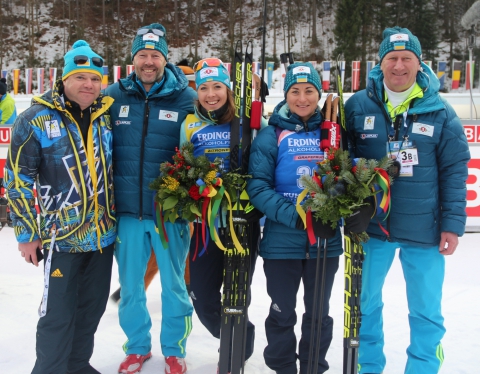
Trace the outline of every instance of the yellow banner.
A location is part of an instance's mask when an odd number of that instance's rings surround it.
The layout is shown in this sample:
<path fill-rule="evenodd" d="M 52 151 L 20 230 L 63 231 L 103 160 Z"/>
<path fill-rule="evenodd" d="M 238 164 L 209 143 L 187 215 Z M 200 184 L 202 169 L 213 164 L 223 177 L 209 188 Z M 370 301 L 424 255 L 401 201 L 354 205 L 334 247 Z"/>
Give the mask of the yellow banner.
<path fill-rule="evenodd" d="M 20 69 L 13 69 L 13 81 L 14 95 L 18 95 L 19 85 Z"/>

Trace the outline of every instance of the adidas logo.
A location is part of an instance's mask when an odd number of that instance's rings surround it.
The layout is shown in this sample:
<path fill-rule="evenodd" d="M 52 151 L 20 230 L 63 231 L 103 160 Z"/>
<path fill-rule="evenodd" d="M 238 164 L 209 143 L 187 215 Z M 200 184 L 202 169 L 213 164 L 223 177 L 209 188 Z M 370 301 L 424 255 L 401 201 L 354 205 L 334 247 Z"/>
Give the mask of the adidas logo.
<path fill-rule="evenodd" d="M 59 269 L 57 268 L 56 270 L 52 272 L 51 276 L 54 277 L 63 277 L 63 275 Z"/>
<path fill-rule="evenodd" d="M 272 306 L 272 309 L 280 313 L 281 313 L 281 311 L 277 304 L 275 302 Z"/>

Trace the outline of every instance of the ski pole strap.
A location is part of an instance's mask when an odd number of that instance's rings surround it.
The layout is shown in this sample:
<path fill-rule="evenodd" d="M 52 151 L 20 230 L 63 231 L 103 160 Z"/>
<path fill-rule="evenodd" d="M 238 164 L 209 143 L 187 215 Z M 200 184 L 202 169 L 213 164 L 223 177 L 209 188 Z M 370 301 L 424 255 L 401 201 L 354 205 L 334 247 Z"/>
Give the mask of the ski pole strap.
<path fill-rule="evenodd" d="M 44 277 L 44 288 L 42 300 L 40 305 L 38 309 L 38 314 L 40 318 L 44 317 L 47 312 L 48 297 L 49 287 L 49 282 L 51 267 L 52 255 L 54 247 L 56 236 L 56 226 L 54 223 L 52 230 L 52 235 L 49 252 L 48 256 L 45 262 Z"/>

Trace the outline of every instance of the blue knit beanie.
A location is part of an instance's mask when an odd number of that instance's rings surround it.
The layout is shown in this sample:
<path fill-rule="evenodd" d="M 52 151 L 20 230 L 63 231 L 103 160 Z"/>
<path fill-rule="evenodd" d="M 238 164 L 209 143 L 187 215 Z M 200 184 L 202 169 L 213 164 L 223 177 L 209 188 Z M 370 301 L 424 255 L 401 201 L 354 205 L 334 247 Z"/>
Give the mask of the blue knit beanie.
<path fill-rule="evenodd" d="M 198 61 L 195 65 L 195 80 L 197 89 L 202 84 L 211 81 L 217 81 L 222 83 L 227 86 L 228 89 L 230 89 L 230 78 L 229 73 L 227 69 L 219 59 L 213 58 L 209 58 Z M 218 66 L 209 66 L 207 62 L 205 62 L 210 60 L 218 62 Z M 200 64 L 200 70 L 197 70 L 197 65 Z"/>
<path fill-rule="evenodd" d="M 132 44 L 131 55 L 132 60 L 137 52 L 144 49 L 157 50 L 162 53 L 166 61 L 168 58 L 168 47 L 166 39 L 166 30 L 163 25 L 157 23 L 153 23 L 150 25 L 144 26 L 137 30 L 137 35 L 136 35 Z"/>
<path fill-rule="evenodd" d="M 320 97 L 322 92 L 322 87 L 320 78 L 318 73 L 311 63 L 307 62 L 303 63 L 298 62 L 288 66 L 288 70 L 286 74 L 284 85 L 284 94 L 286 99 L 287 93 L 291 86 L 297 83 L 311 83 L 318 90 Z"/>
<path fill-rule="evenodd" d="M 422 51 L 420 43 L 417 37 L 412 34 L 408 29 L 397 26 L 391 28 L 386 28 L 383 32 L 383 40 L 380 46 L 379 52 L 380 64 L 387 53 L 394 51 L 398 51 L 407 50 L 413 52 L 421 62 L 422 58 Z"/>
<path fill-rule="evenodd" d="M 64 59 L 64 66 L 62 76 L 62 80 L 64 80 L 69 76 L 76 73 L 85 72 L 96 74 L 101 78 L 103 78 L 103 58 L 101 57 L 92 50 L 87 42 L 83 40 L 78 40 L 73 44 L 72 49 L 65 54 Z"/>

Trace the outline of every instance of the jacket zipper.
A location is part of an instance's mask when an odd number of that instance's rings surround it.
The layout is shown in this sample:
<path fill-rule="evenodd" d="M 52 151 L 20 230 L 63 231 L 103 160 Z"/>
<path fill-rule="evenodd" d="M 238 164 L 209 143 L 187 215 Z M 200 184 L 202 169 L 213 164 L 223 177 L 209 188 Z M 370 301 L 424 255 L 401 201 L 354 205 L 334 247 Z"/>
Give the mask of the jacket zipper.
<path fill-rule="evenodd" d="M 139 185 L 140 189 L 139 204 L 139 220 L 141 221 L 143 218 L 143 190 L 144 158 L 145 146 L 144 146 L 148 128 L 149 113 L 148 98 L 145 98 L 145 113 L 144 117 L 142 134 L 141 143 L 140 166 L 140 176 Z"/>

